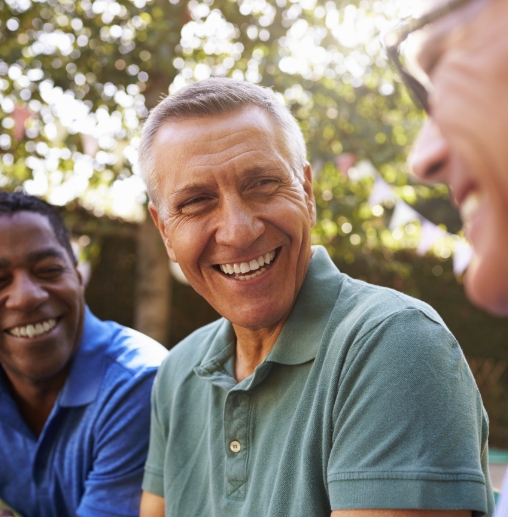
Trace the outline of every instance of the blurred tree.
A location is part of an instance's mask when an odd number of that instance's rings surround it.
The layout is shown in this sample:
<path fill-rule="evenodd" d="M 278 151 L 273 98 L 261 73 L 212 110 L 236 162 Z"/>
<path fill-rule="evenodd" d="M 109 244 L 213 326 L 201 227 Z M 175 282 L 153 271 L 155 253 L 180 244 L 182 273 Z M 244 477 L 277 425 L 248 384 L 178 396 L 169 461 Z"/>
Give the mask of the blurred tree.
<path fill-rule="evenodd" d="M 271 87 L 283 97 L 299 121 L 309 144 L 309 159 L 314 165 L 320 222 L 315 230 L 315 241 L 326 245 L 336 260 L 348 265 L 358 260 L 370 266 L 406 273 L 411 266 L 405 261 L 388 261 L 398 249 L 414 245 L 414 235 L 396 239 L 387 229 L 382 207 L 375 216 L 366 202 L 372 183 L 371 177 L 354 183 L 348 177 L 344 157 L 368 158 L 409 203 L 447 197 L 447 190 L 408 185 L 405 157 L 421 118 L 385 62 L 377 35 L 397 16 L 409 13 L 403 1 L 229 0 L 48 0 L 0 0 L 0 115 L 3 121 L 0 136 L 0 187 L 12 189 L 22 186 L 29 192 L 70 208 L 78 204 L 98 215 L 108 213 L 132 220 L 143 220 L 144 191 L 135 168 L 140 122 L 162 96 L 190 82 L 212 76 L 231 76 Z M 167 343 L 169 277 L 165 252 L 149 221 L 140 224 L 137 302 L 137 328 Z"/>

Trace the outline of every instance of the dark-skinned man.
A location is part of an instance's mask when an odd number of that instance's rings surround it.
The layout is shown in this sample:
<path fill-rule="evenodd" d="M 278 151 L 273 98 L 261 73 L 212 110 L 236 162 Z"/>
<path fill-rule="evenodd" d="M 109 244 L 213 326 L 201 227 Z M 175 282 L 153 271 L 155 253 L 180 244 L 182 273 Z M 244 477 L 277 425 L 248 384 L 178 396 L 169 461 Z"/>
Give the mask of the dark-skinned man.
<path fill-rule="evenodd" d="M 0 200 L 0 500 L 24 517 L 97 517 L 136 516 L 139 510 L 140 486 L 148 443 L 150 391 L 157 368 L 166 354 L 163 347 L 146 336 L 112 322 L 101 322 L 86 307 L 83 284 L 63 221 L 54 207 L 36 198 L 19 193 L 3 193 Z"/>

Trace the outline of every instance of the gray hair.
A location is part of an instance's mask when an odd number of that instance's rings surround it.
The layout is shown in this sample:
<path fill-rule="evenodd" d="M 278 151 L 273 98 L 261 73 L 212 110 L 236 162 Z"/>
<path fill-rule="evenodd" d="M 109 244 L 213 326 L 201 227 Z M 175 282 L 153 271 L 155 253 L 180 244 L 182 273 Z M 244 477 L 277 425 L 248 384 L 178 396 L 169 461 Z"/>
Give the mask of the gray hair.
<path fill-rule="evenodd" d="M 306 148 L 301 129 L 287 107 L 277 97 L 271 89 L 261 87 L 248 82 L 224 78 L 211 78 L 200 82 L 193 83 L 166 97 L 151 111 L 143 127 L 139 151 L 139 164 L 142 177 L 145 182 L 151 200 L 157 204 L 159 182 L 156 176 L 152 150 L 153 141 L 157 132 L 168 120 L 183 119 L 218 115 L 238 111 L 247 106 L 251 105 L 258 106 L 270 114 L 281 131 L 282 142 L 285 147 L 291 168 L 296 177 L 303 181 L 304 177 L 303 171 L 306 164 Z"/>

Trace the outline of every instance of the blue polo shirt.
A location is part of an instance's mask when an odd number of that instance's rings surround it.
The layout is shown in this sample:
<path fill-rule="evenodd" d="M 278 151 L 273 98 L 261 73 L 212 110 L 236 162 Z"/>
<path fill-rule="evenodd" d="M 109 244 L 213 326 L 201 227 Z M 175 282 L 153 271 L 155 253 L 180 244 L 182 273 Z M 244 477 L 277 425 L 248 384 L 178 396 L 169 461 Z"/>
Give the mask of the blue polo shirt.
<path fill-rule="evenodd" d="M 167 352 L 162 346 L 144 335 L 115 323 L 99 321 L 87 308 L 81 344 L 72 362 L 67 380 L 39 437 L 35 436 L 23 420 L 9 392 L 4 372 L 0 366 L 0 499 L 25 517 L 98 517 L 137 516 L 139 512 L 140 489 L 149 436 L 150 393 L 156 371 Z"/>
<path fill-rule="evenodd" d="M 471 509 L 474 516 L 492 515 L 493 499 L 487 464 L 488 422 L 476 384 L 457 342 L 436 313 L 428 305 L 397 292 L 352 279 L 339 272 L 321 246 L 315 252 L 295 304 L 272 350 L 251 376 L 237 383 L 233 374 L 236 339 L 231 323 L 223 319 L 199 330 L 171 350 L 158 373 L 154 388 L 150 447 L 143 485 L 146 491 L 165 497 L 166 517 L 196 516 L 217 517 L 329 517 L 333 509 Z"/>

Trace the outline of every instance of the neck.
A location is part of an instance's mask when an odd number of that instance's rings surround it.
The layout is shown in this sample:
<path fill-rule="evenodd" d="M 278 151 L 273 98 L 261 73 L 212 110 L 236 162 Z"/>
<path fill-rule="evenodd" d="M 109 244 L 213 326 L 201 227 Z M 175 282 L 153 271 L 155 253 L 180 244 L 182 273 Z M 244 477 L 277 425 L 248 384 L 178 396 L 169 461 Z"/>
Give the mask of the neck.
<path fill-rule="evenodd" d="M 65 382 L 69 368 L 66 368 L 56 376 L 48 380 L 40 381 L 34 381 L 30 379 L 21 379 L 7 371 L 5 372 L 10 386 L 12 397 L 16 403 L 19 411 L 28 426 L 34 434 L 38 437 L 42 431 L 43 427 L 51 412 L 59 393 Z"/>
<path fill-rule="evenodd" d="M 271 327 L 253 330 L 233 325 L 237 339 L 235 359 L 235 377 L 238 383 L 253 374 L 257 366 L 262 363 L 272 349 L 281 331 L 287 316 Z"/>

